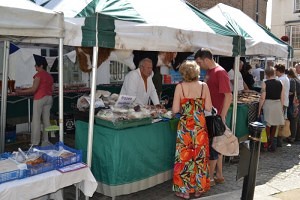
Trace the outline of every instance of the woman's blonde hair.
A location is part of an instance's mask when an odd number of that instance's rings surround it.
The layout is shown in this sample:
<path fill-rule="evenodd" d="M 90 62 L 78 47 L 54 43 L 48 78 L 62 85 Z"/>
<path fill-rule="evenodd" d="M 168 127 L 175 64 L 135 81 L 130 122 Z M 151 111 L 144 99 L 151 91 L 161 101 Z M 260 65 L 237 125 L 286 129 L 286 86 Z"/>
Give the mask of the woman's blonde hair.
<path fill-rule="evenodd" d="M 195 81 L 199 79 L 200 69 L 199 65 L 194 61 L 185 61 L 180 65 L 179 72 L 181 73 L 182 77 L 185 82 L 190 82 Z"/>

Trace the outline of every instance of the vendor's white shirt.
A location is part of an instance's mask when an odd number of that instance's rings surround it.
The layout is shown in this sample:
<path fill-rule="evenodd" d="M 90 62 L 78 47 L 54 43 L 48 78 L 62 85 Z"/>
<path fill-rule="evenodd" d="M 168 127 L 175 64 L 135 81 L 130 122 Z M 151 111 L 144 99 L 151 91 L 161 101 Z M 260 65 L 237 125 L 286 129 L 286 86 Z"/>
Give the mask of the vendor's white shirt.
<path fill-rule="evenodd" d="M 136 97 L 135 103 L 142 105 L 146 105 L 149 104 L 149 98 L 151 99 L 154 105 L 160 104 L 159 103 L 159 99 L 154 85 L 151 76 L 147 78 L 147 91 L 146 93 L 145 86 L 145 85 L 141 75 L 140 69 L 136 69 L 128 73 L 125 77 L 123 85 L 120 94 L 132 96 Z"/>
<path fill-rule="evenodd" d="M 238 91 L 240 91 L 244 90 L 243 79 L 241 74 L 239 70 L 238 75 Z M 234 80 L 234 71 L 232 68 L 228 73 L 228 75 L 231 82 L 231 80 Z M 230 84 L 231 91 L 233 91 L 233 85 L 230 81 Z"/>
<path fill-rule="evenodd" d="M 278 80 L 281 80 L 282 84 L 283 82 L 284 94 L 284 106 L 288 107 L 289 103 L 289 96 L 290 82 L 286 74 L 281 75 L 283 76 L 278 77 Z"/>
<path fill-rule="evenodd" d="M 260 81 L 260 72 L 263 71 L 264 71 L 264 70 L 260 68 L 257 68 L 253 70 L 252 73 L 253 77 L 255 81 Z"/>

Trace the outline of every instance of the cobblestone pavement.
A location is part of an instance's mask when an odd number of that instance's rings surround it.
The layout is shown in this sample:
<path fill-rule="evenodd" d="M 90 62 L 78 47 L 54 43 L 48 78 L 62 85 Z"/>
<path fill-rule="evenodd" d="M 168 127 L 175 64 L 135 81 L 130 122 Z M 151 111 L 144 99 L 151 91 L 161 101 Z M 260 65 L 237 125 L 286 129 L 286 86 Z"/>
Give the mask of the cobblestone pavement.
<path fill-rule="evenodd" d="M 256 182 L 256 190 L 255 194 L 260 193 L 270 193 L 274 194 L 283 191 L 299 189 L 300 188 L 300 184 L 295 185 L 293 180 L 300 180 L 300 142 L 291 145 L 284 143 L 282 148 L 278 148 L 276 152 L 262 152 L 260 155 L 259 165 Z M 223 171 L 226 183 L 214 186 L 210 191 L 205 194 L 203 199 L 219 199 L 214 197 L 220 196 L 222 194 L 229 193 L 235 191 L 239 191 L 237 195 L 235 192 L 235 198 L 229 196 L 220 198 L 221 199 L 239 199 L 241 192 L 243 183 L 243 179 L 236 181 L 237 164 L 224 163 Z M 172 180 L 168 181 L 146 190 L 127 195 L 117 196 L 116 200 L 173 200 L 180 199 L 175 196 L 171 189 L 172 187 Z M 71 200 L 75 199 L 75 189 L 73 185 L 64 190 L 64 200 Z M 95 193 L 91 200 L 109 200 L 112 198 L 96 193 Z M 85 199 L 84 195 L 81 194 L 80 199 Z M 299 197 L 294 199 L 300 199 L 300 193 Z"/>

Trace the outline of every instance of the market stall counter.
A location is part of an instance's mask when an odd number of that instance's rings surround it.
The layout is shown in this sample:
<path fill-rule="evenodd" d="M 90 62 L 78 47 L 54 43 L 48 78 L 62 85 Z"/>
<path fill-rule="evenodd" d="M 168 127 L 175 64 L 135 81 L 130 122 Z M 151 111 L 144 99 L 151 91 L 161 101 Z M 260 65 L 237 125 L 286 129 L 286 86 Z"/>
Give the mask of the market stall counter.
<path fill-rule="evenodd" d="M 240 141 L 247 140 L 248 138 L 249 130 L 249 126 L 248 128 L 249 123 L 253 122 L 257 120 L 258 107 L 259 101 L 259 94 L 255 93 L 245 93 L 238 96 L 237 112 L 236 123 L 235 134 L 239 139 Z M 231 105 L 228 111 L 226 119 L 226 123 L 229 128 L 231 128 L 232 124 L 232 119 L 233 105 Z"/>
<path fill-rule="evenodd" d="M 103 193 L 105 195 L 113 197 L 120 195 L 131 193 L 148 188 L 161 183 L 172 178 L 172 171 L 174 162 L 174 158 L 176 135 L 176 130 L 178 119 L 174 119 L 169 121 L 155 123 L 148 125 L 117 130 L 94 124 L 94 132 L 92 158 L 92 165 L 91 167 L 93 174 L 98 182 L 97 192 Z M 76 123 L 76 129 L 75 144 L 77 149 L 83 149 L 83 160 L 86 160 L 87 151 L 88 129 L 88 123 L 78 120 Z"/>
<path fill-rule="evenodd" d="M 88 167 L 80 169 L 64 173 L 54 170 L 41 174 L 27 178 L 4 183 L 0 184 L 0 199 L 2 200 L 32 199 L 48 194 L 56 192 L 55 199 L 62 199 L 62 193 L 57 191 L 60 189 L 71 185 L 76 184 L 79 189 L 87 196 L 92 196 L 96 189 L 97 183 L 90 170 Z"/>

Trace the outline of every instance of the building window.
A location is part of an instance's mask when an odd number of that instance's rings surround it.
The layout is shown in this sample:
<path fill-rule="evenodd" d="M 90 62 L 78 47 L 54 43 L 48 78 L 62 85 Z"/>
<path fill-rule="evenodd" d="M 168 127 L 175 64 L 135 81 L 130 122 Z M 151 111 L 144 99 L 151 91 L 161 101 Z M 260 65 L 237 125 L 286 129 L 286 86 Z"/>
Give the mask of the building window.
<path fill-rule="evenodd" d="M 296 13 L 300 12 L 300 0 L 294 0 L 294 12 Z"/>
<path fill-rule="evenodd" d="M 286 29 L 286 36 L 287 34 L 290 38 L 290 45 L 295 49 L 300 49 L 300 25 L 295 25 L 291 26 L 287 26 Z"/>

